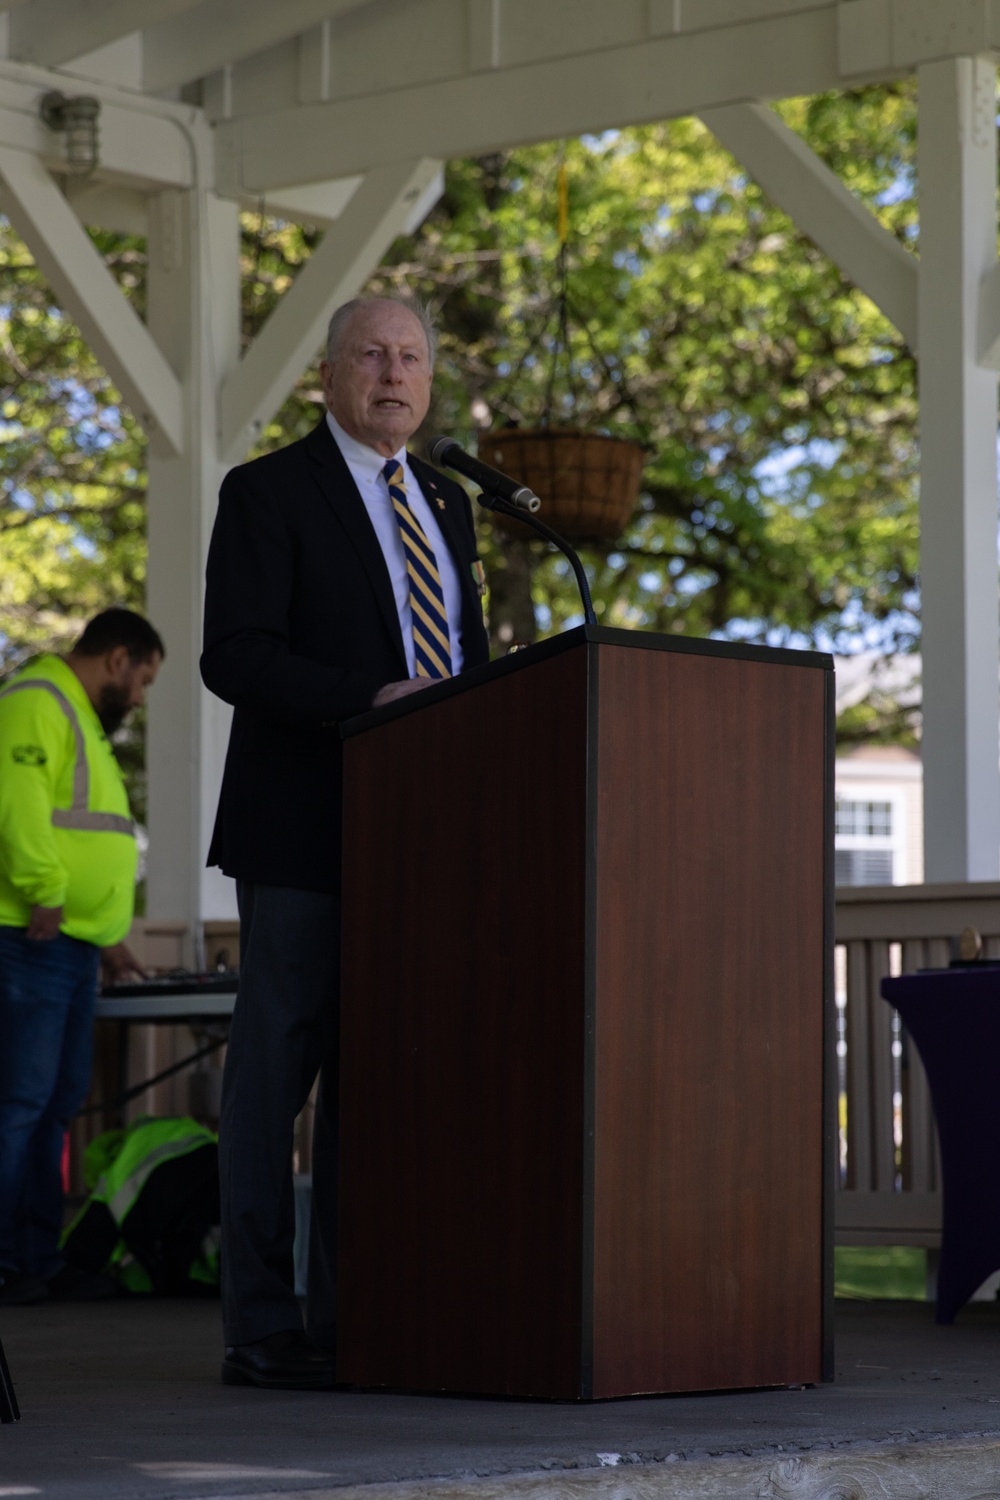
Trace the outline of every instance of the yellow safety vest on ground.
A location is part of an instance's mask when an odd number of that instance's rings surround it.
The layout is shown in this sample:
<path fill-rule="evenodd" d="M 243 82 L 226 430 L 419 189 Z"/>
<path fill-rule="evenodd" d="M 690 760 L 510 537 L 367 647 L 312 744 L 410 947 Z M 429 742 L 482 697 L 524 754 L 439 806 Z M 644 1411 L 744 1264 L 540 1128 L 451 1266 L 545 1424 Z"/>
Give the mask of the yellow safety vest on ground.
<path fill-rule="evenodd" d="M 166 1295 L 217 1288 L 219 1280 L 219 1233 L 218 1136 L 191 1118 L 146 1118 L 133 1121 L 126 1129 L 107 1132 L 93 1140 L 84 1153 L 84 1178 L 90 1194 L 64 1233 L 60 1243 L 69 1263 L 92 1273 L 111 1272 L 127 1292 Z"/>
<path fill-rule="evenodd" d="M 62 932 L 103 947 L 123 940 L 133 916 L 137 852 L 134 827 L 121 771 L 94 708 L 75 673 L 60 657 L 41 656 L 0 690 L 0 926 L 26 927 L 32 906 L 63 907 Z"/>

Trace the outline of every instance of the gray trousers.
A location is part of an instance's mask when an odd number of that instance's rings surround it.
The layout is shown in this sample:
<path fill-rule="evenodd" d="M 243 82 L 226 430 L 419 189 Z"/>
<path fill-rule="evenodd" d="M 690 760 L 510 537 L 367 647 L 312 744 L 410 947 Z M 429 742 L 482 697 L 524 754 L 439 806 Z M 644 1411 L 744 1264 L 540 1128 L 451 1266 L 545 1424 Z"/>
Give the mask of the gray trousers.
<path fill-rule="evenodd" d="M 339 1057 L 339 896 L 240 881 L 237 891 L 240 919 L 241 972 L 223 1079 L 220 1134 L 222 1312 L 226 1345 L 253 1343 L 275 1332 L 303 1327 L 300 1307 L 294 1293 L 293 1245 L 295 1224 L 292 1161 L 294 1123 L 319 1072 L 320 1078 L 313 1134 L 313 1194 L 305 1327 L 315 1344 L 333 1351 L 336 1337 L 337 1182 Z"/>

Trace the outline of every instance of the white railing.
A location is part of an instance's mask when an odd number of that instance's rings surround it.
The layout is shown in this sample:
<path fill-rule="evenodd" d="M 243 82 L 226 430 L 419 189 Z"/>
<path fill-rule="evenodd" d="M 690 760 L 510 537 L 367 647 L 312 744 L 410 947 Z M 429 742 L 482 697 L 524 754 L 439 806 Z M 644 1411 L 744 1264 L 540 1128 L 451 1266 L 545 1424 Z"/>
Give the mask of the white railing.
<path fill-rule="evenodd" d="M 836 891 L 836 976 L 840 1019 L 841 1169 L 835 1219 L 837 1243 L 936 1246 L 940 1243 L 941 1201 L 937 1137 L 926 1077 L 919 1055 L 900 1030 L 893 1010 L 880 998 L 880 980 L 888 974 L 948 965 L 952 942 L 966 926 L 977 927 L 984 940 L 984 956 L 1000 958 L 1000 882 L 971 884 L 841 888 Z M 112 1030 L 99 1037 L 93 1098 L 111 1098 L 124 1082 L 152 1076 L 192 1050 L 192 1037 L 185 1027 L 130 1027 L 128 1059 L 121 1059 Z M 138 922 L 131 937 L 138 957 L 151 967 L 162 970 L 192 963 L 184 923 Z M 129 1115 L 187 1113 L 190 1074 L 184 1073 L 148 1091 L 130 1107 Z M 223 949 L 233 963 L 238 949 L 238 924 L 218 923 L 205 933 L 207 960 L 213 967 Z M 116 1120 L 91 1115 L 75 1123 L 73 1135 L 75 1178 L 84 1142 Z M 297 1131 L 299 1168 L 309 1170 L 311 1117 L 307 1109 Z"/>
<path fill-rule="evenodd" d="M 841 1088 L 841 1171 L 835 1218 L 837 1243 L 938 1246 L 940 1242 L 941 1206 L 939 1153 L 927 1081 L 919 1056 L 900 1029 L 897 1016 L 880 997 L 880 979 L 890 974 L 948 965 L 955 938 L 966 926 L 976 927 L 984 939 L 984 956 L 1000 957 L 1000 882 L 838 889 L 836 893 L 837 988 L 841 1030 L 839 1053 Z"/>

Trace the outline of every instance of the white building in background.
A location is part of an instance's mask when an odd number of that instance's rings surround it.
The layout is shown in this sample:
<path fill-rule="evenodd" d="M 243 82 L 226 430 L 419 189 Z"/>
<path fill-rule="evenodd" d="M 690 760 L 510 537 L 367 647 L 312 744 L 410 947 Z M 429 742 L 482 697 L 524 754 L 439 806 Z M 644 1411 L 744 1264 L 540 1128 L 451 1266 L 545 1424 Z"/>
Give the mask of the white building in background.
<path fill-rule="evenodd" d="M 900 746 L 874 745 L 843 752 L 836 760 L 835 875 L 836 885 L 882 885 L 920 883 L 923 879 L 923 777 L 920 756 L 914 751 Z M 920 704 L 920 656 L 880 657 L 866 653 L 837 660 L 837 713 L 868 699 L 877 704 L 879 698 L 915 707 Z"/>
<path fill-rule="evenodd" d="M 920 757 L 911 750 L 893 746 L 871 746 L 838 756 L 836 766 L 835 843 L 835 880 L 837 885 L 884 885 L 920 883 L 923 879 L 923 778 Z"/>

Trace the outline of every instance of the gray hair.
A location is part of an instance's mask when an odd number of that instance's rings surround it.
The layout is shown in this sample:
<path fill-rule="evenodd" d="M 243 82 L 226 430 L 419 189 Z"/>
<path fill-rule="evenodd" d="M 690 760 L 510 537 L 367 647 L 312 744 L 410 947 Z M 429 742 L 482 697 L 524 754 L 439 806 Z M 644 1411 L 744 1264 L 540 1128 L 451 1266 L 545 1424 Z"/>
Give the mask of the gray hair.
<path fill-rule="evenodd" d="M 393 296 L 356 297 L 334 310 L 328 325 L 326 345 L 326 357 L 328 362 L 333 363 L 339 355 L 346 330 L 355 313 L 360 309 L 378 303 L 391 303 L 402 307 L 418 320 L 426 338 L 430 363 L 433 368 L 437 346 L 437 332 L 429 308 L 418 299 L 403 295 Z"/>

